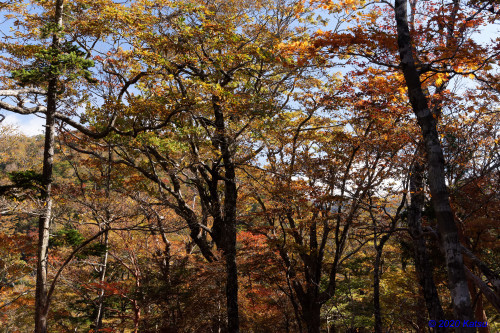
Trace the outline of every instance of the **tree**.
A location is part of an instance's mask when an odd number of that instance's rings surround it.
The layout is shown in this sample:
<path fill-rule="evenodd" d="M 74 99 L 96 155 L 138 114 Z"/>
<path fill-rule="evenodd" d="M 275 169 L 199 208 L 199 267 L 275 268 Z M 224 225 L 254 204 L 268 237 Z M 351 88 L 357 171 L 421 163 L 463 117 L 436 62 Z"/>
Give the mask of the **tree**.
<path fill-rule="evenodd" d="M 285 332 L 428 330 L 428 320 L 463 319 L 473 312 L 476 320 L 490 322 L 481 332 L 493 331 L 500 307 L 498 263 L 498 119 L 498 40 L 485 41 L 474 37 L 483 27 L 498 22 L 500 11 L 494 0 L 436 2 L 412 0 L 407 14 L 407 2 L 316 1 L 146 0 L 118 3 L 110 0 L 65 2 L 61 0 L 22 2 L 15 0 L 0 5 L 8 29 L 0 46 L 0 107 L 6 111 L 42 116 L 46 121 L 46 136 L 26 137 L 0 127 L 0 248 L 0 320 L 7 330 L 29 331 L 36 316 L 36 331 L 108 331 Z M 328 10 L 330 22 L 324 20 L 315 4 Z M 470 309 L 458 296 L 472 296 Z"/>
<path fill-rule="evenodd" d="M 400 71 L 404 76 L 410 103 L 421 129 L 427 160 L 429 185 L 438 221 L 443 248 L 446 258 L 450 287 L 453 299 L 456 319 L 471 320 L 471 306 L 460 247 L 457 228 L 449 202 L 449 196 L 445 181 L 445 161 L 437 127 L 442 111 L 447 108 L 444 96 L 447 92 L 446 87 L 454 77 L 478 74 L 499 56 L 495 47 L 488 49 L 474 41 L 470 36 L 470 32 L 485 22 L 489 14 L 485 11 L 486 7 L 472 8 L 457 1 L 437 7 L 430 3 L 411 2 L 411 12 L 407 19 L 407 1 L 397 0 L 395 6 L 372 4 L 373 8 L 366 15 L 360 12 L 356 13 L 356 3 L 351 15 L 362 17 L 362 24 L 369 24 L 370 30 L 360 24 L 347 29 L 346 33 L 319 36 L 317 45 L 326 46 L 333 53 L 342 56 L 355 56 L 360 65 L 372 65 L 384 67 L 391 71 Z M 348 5 L 347 2 L 336 5 L 328 1 L 320 3 L 334 12 Z M 419 16 L 421 10 L 430 11 L 432 19 L 427 19 Z M 396 25 L 392 22 L 391 15 L 395 15 Z M 371 41 L 378 41 L 374 48 Z M 457 329 L 467 331 L 468 327 Z M 382 32 L 381 26 L 388 30 Z"/>
<path fill-rule="evenodd" d="M 294 3 L 275 4 L 256 2 L 246 7 L 223 1 L 215 1 L 209 4 L 193 1 L 184 3 L 147 5 L 138 3 L 128 9 L 123 8 L 124 17 L 120 27 L 125 35 L 130 37 L 133 50 L 121 51 L 125 60 L 137 59 L 139 70 L 147 73 L 141 81 L 141 94 L 129 96 L 125 120 L 119 124 L 121 137 L 115 137 L 114 146 L 115 163 L 121 163 L 139 171 L 144 176 L 158 185 L 158 195 L 163 205 L 173 210 L 186 221 L 191 233 L 191 237 L 209 263 L 219 259 L 212 249 L 212 242 L 223 252 L 227 271 L 226 291 L 229 332 L 238 332 L 238 292 L 236 258 L 238 183 L 237 169 L 255 157 L 260 151 L 251 143 L 252 128 L 268 118 L 272 117 L 286 105 L 286 89 L 293 89 L 293 81 L 299 70 L 283 68 L 278 55 L 273 53 L 274 44 L 293 37 L 290 26 L 295 16 Z M 146 128 L 146 133 L 140 133 L 137 128 Z M 123 64 L 118 70 L 129 70 Z M 129 21 L 142 23 L 130 26 Z"/>
<path fill-rule="evenodd" d="M 52 208 L 52 198 L 51 194 L 53 174 L 52 175 L 54 149 L 55 121 L 56 105 L 59 79 L 57 71 L 60 64 L 57 58 L 61 47 L 59 32 L 62 28 L 63 0 L 57 0 L 54 5 L 54 12 L 52 20 L 47 24 L 47 29 L 51 36 L 50 46 L 45 54 L 45 59 L 48 63 L 48 68 L 42 68 L 41 72 L 34 70 L 23 71 L 15 73 L 23 84 L 32 84 L 41 80 L 47 83 L 46 91 L 36 88 L 29 88 L 0 92 L 1 96 L 15 96 L 19 98 L 21 94 L 26 93 L 42 94 L 46 95 L 46 107 L 44 107 L 46 116 L 42 182 L 41 198 L 43 202 L 43 212 L 39 218 L 38 253 L 35 314 L 35 333 L 47 332 L 48 292 L 48 283 L 47 279 L 49 234 Z M 0 106 L 5 109 L 23 114 L 33 113 L 37 111 L 41 111 L 42 107 L 27 108 L 16 106 L 1 102 Z M 40 77 L 44 70 L 47 77 Z"/>
<path fill-rule="evenodd" d="M 400 116 L 375 107 L 368 102 L 355 105 L 344 102 L 339 93 L 332 95 L 339 86 L 315 94 L 305 93 L 302 108 L 290 113 L 275 123 L 265 136 L 267 158 L 268 164 L 262 172 L 262 179 L 254 185 L 253 195 L 260 208 L 255 214 L 256 228 L 269 238 L 269 243 L 279 252 L 286 270 L 290 298 L 306 327 L 308 332 L 319 332 L 322 326 L 321 307 L 336 295 L 338 277 L 355 256 L 372 238 L 363 216 L 363 207 L 370 206 L 368 201 L 376 192 L 385 190 L 384 183 L 400 171 L 399 152 L 408 144 L 403 140 L 395 141 L 400 132 L 388 129 L 400 120 Z M 335 114 L 336 109 L 342 109 L 343 113 Z M 344 101 L 351 100 L 349 95 Z M 394 226 L 399 217 L 395 217 Z"/>
<path fill-rule="evenodd" d="M 69 83 L 81 77 L 91 82 L 89 68 L 93 65 L 92 61 L 83 57 L 84 53 L 77 48 L 72 42 L 64 40 L 64 29 L 63 18 L 64 0 L 56 0 L 53 4 L 47 3 L 41 4 L 41 12 L 31 16 L 16 2 L 8 3 L 4 9 L 19 12 L 20 16 L 26 15 L 25 21 L 15 21 L 20 28 L 15 36 L 8 36 L 14 40 L 20 37 L 36 40 L 40 43 L 31 45 L 9 44 L 5 43 L 1 46 L 9 53 L 11 57 L 4 57 L 2 64 L 2 71 L 11 71 L 12 77 L 2 78 L 3 82 L 8 89 L 0 90 L 0 96 L 18 100 L 16 104 L 0 100 L 0 108 L 20 114 L 35 114 L 39 113 L 45 116 L 45 138 L 42 175 L 41 204 L 42 209 L 39 220 L 38 254 L 35 323 L 35 332 L 47 332 L 47 316 L 49 308 L 50 292 L 48 278 L 48 254 L 53 202 L 52 194 L 56 119 L 61 119 L 86 132 L 99 137 L 102 133 L 92 133 L 63 113 L 58 112 L 58 106 L 64 94 L 66 99 L 74 95 Z M 41 30 L 41 38 L 37 37 L 37 29 Z M 31 59 L 31 63 L 25 64 L 25 58 Z M 17 14 L 11 14 L 10 19 Z"/>

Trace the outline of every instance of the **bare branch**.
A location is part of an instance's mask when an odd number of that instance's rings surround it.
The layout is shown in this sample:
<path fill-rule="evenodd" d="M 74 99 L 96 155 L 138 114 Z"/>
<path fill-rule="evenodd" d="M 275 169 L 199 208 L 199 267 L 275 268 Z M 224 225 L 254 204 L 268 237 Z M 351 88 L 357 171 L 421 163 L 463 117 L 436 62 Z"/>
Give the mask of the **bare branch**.
<path fill-rule="evenodd" d="M 22 94 L 39 94 L 46 95 L 46 91 L 38 88 L 25 88 L 21 89 L 12 89 L 0 90 L 0 96 L 18 96 Z"/>
<path fill-rule="evenodd" d="M 3 101 L 0 101 L 0 108 L 20 114 L 33 114 L 38 112 L 42 112 L 43 113 L 47 111 L 47 108 L 43 106 L 37 106 L 29 108 L 17 106 L 8 103 Z"/>

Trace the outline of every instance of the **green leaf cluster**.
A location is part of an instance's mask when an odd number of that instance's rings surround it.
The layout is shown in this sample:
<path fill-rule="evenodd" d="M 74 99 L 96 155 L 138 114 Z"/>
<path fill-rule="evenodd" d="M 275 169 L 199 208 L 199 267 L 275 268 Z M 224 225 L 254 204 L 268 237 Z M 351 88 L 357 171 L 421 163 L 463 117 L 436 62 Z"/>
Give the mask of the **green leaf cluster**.
<path fill-rule="evenodd" d="M 9 179 L 14 183 L 15 187 L 26 189 L 39 189 L 42 184 L 42 175 L 32 170 L 25 171 L 18 171 L 12 172 L 8 174 Z"/>
<path fill-rule="evenodd" d="M 80 245 L 85 239 L 78 230 L 71 228 L 63 228 L 55 233 L 51 238 L 50 245 L 54 247 L 67 246 L 75 247 Z"/>
<path fill-rule="evenodd" d="M 83 259 L 89 256 L 95 256 L 100 257 L 104 255 L 106 251 L 107 248 L 105 244 L 101 243 L 94 243 L 88 245 L 79 252 L 76 256 L 77 258 L 82 259 Z"/>
<path fill-rule="evenodd" d="M 34 55 L 35 59 L 33 63 L 28 67 L 12 71 L 12 78 L 18 81 L 22 86 L 33 85 L 39 85 L 53 78 L 61 76 L 66 76 L 65 81 L 69 82 L 81 77 L 90 82 L 94 82 L 90 68 L 94 66 L 94 60 L 84 58 L 85 53 L 72 43 L 68 42 L 57 48 L 52 47 L 42 50 Z"/>

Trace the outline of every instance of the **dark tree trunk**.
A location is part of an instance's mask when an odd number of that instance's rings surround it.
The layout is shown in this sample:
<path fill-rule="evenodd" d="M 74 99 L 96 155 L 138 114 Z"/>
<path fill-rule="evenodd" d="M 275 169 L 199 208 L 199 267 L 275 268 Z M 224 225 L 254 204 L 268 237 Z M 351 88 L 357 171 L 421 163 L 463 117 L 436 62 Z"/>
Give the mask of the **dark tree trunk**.
<path fill-rule="evenodd" d="M 408 214 L 408 228 L 413 240 L 415 263 L 415 267 L 419 283 L 422 288 L 426 306 L 429 315 L 429 319 L 437 322 L 445 318 L 444 314 L 433 278 L 433 270 L 427 254 L 425 239 L 423 235 L 421 224 L 422 209 L 424 205 L 423 180 L 424 165 L 417 160 L 421 157 L 417 151 L 417 159 L 412 168 L 410 178 L 410 193 L 411 201 Z M 446 328 L 435 327 L 434 332 L 447 332 Z"/>
<path fill-rule="evenodd" d="M 232 333 L 239 332 L 239 326 L 238 303 L 238 281 L 237 276 L 236 253 L 235 246 L 231 246 L 233 247 L 225 254 L 227 275 L 226 284 L 226 300 L 227 304 L 228 324 L 228 331 Z"/>
<path fill-rule="evenodd" d="M 382 252 L 383 248 L 383 243 L 382 246 L 376 246 L 376 255 L 374 265 L 374 280 L 373 284 L 374 290 L 374 316 L 375 320 L 374 331 L 377 333 L 382 333 L 382 320 L 380 302 L 380 268 Z"/>
<path fill-rule="evenodd" d="M 297 300 L 300 305 L 300 311 L 297 311 L 305 325 L 308 333 L 320 333 L 321 325 L 321 309 L 322 303 L 320 302 L 319 285 L 320 281 L 313 278 L 307 284 L 305 292 L 301 284 L 296 281 L 292 281 L 292 286 L 296 296 Z M 299 324 L 299 331 L 302 332 L 302 328 Z M 310 274 L 306 274 L 307 277 L 311 278 Z"/>
<path fill-rule="evenodd" d="M 395 12 L 398 40 L 398 45 L 402 68 L 408 90 L 410 102 L 421 129 L 428 161 L 428 181 L 432 197 L 432 201 L 437 218 L 442 241 L 442 245 L 445 255 L 449 282 L 453 304 L 455 320 L 473 320 L 470 297 L 467 284 L 457 227 L 454 220 L 449 200 L 449 196 L 445 181 L 444 162 L 444 157 L 437 130 L 437 115 L 433 114 L 429 108 L 427 99 L 423 91 L 419 75 L 412 52 L 412 42 L 407 20 L 407 0 L 395 0 Z M 475 328 L 459 327 L 456 332 L 474 332 Z"/>
<path fill-rule="evenodd" d="M 222 225 L 216 228 L 216 241 L 224 253 L 226 266 L 226 294 L 228 325 L 228 333 L 239 333 L 238 296 L 238 282 L 236 256 L 236 216 L 237 192 L 235 166 L 232 160 L 232 153 L 230 149 L 230 139 L 226 133 L 225 120 L 219 97 L 213 96 L 212 100 L 214 112 L 216 133 L 214 143 L 221 152 L 224 165 L 224 204 L 222 221 Z"/>
<path fill-rule="evenodd" d="M 223 153 L 224 158 L 225 170 L 225 187 L 224 218 L 225 230 L 223 233 L 224 252 L 226 263 L 227 278 L 226 283 L 227 312 L 228 314 L 228 329 L 230 333 L 234 333 L 239 332 L 238 296 L 238 281 L 236 257 L 236 212 L 237 194 L 236 179 L 234 165 L 230 157 L 228 147 L 227 154 Z"/>
<path fill-rule="evenodd" d="M 375 230 L 374 244 L 375 244 L 376 255 L 374 263 L 374 280 L 373 284 L 374 292 L 374 316 L 375 320 L 374 331 L 377 333 L 382 333 L 383 329 L 382 319 L 382 315 L 380 303 L 380 282 L 381 272 L 380 268 L 384 245 L 389 239 L 395 227 L 397 219 L 394 219 L 391 227 L 391 231 L 383 236 L 377 244 L 377 234 Z M 397 215 L 399 215 L 399 208 Z"/>
<path fill-rule="evenodd" d="M 321 325 L 321 320 L 320 316 L 321 310 L 321 305 L 316 302 L 312 299 L 308 300 L 304 300 L 302 308 L 302 316 L 307 328 L 307 333 L 320 333 Z"/>

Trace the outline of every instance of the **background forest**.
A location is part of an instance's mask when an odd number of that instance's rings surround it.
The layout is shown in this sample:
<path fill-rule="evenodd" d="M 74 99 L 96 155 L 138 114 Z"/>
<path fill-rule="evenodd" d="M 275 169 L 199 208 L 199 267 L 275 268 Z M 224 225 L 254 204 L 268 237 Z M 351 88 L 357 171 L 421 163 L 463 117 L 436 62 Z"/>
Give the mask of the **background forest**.
<path fill-rule="evenodd" d="M 496 0 L 338 0 L 129 0 L 1 0 L 0 88 L 0 332 L 416 332 L 499 332 L 500 328 L 500 111 L 499 102 L 500 6 Z M 3 120 L 14 113 L 20 117 L 41 117 L 45 123 L 43 134 L 32 136 Z M 429 319 L 487 323 L 488 327 L 429 328 Z"/>

